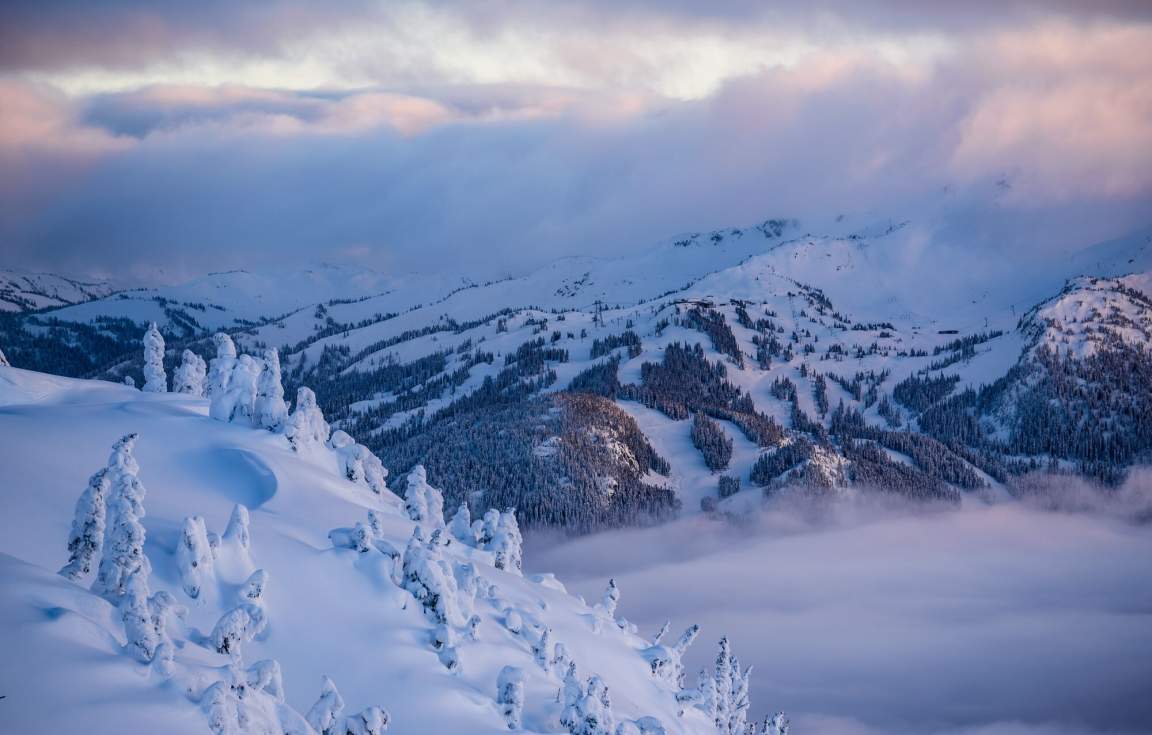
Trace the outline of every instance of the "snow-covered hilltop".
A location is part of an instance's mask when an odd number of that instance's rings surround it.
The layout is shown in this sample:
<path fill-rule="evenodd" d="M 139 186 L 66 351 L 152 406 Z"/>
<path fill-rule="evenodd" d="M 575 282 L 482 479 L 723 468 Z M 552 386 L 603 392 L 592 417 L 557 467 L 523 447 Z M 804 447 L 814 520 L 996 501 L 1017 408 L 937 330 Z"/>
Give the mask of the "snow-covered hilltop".
<path fill-rule="evenodd" d="M 22 312 L 70 305 L 105 297 L 114 292 L 114 288 L 110 283 L 81 281 L 54 274 L 1 269 L 0 274 L 0 312 Z"/>
<path fill-rule="evenodd" d="M 679 657 L 700 631 L 638 631 L 614 613 L 621 590 L 611 585 L 600 602 L 576 599 L 551 575 L 522 576 L 515 516 L 494 509 L 471 522 L 467 511 L 448 506 L 420 469 L 392 482 L 404 499 L 386 487 L 382 470 L 346 434 L 329 433 L 318 410 L 305 399 L 281 423 L 269 427 L 267 410 L 238 411 L 250 389 L 220 393 L 219 375 L 247 368 L 224 346 L 207 376 L 212 401 L 187 393 L 144 392 L 104 382 L 74 380 L 0 367 L 0 441 L 4 447 L 5 513 L 0 514 L 0 643 L 11 666 L 0 668 L 5 727 L 14 732 L 317 733 L 499 733 L 511 731 L 616 735 L 744 733 L 744 723 L 766 706 L 747 702 L 748 676 L 718 631 L 703 631 L 698 646 L 719 641 L 717 663 L 700 681 L 683 673 Z M 259 380 L 251 406 L 278 394 Z M 782 718 L 765 724 L 764 732 L 787 732 Z"/>

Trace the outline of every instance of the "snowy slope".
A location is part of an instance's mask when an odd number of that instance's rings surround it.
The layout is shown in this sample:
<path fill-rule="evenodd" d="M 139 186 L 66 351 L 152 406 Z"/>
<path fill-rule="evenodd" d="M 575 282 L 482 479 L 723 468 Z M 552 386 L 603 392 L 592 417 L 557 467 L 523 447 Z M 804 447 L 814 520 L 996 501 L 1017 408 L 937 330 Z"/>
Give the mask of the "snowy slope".
<path fill-rule="evenodd" d="M 328 531 L 366 520 L 369 509 L 381 512 L 383 546 L 404 549 L 414 529 L 396 497 L 345 480 L 327 451 L 305 458 L 291 450 L 282 435 L 207 419 L 207 401 L 171 394 L 147 394 L 113 384 L 65 379 L 11 368 L 0 368 L 0 445 L 2 449 L 4 513 L 0 514 L 0 646 L 11 665 L 0 667 L 4 730 L 13 732 L 208 733 L 207 690 L 214 681 L 230 679 L 228 656 L 214 652 L 204 638 L 237 596 L 239 587 L 255 568 L 267 570 L 267 630 L 243 648 L 243 666 L 274 658 L 282 669 L 286 707 L 305 714 L 317 699 L 323 675 L 332 677 L 347 704 L 345 715 L 378 704 L 392 713 L 392 734 L 497 733 L 509 731 L 494 701 L 498 672 L 509 664 L 525 671 L 525 732 L 556 732 L 563 672 L 547 671 L 533 660 L 532 647 L 545 627 L 568 648 L 583 677 L 596 673 L 607 683 L 616 723 L 656 717 L 667 733 L 713 733 L 712 725 L 693 707 L 678 717 L 675 685 L 653 678 L 642 652 L 649 642 L 615 625 L 604 612 L 568 595 L 550 575 L 526 577 L 493 568 L 491 554 L 456 543 L 441 552 L 452 563 L 471 562 L 496 591 L 476 599 L 479 641 L 458 640 L 459 671 L 449 672 L 430 645 L 434 629 L 410 594 L 391 581 L 392 562 L 382 553 L 333 548 Z M 167 591 L 189 610 L 185 619 L 168 625 L 177 646 L 175 674 L 169 680 L 123 653 L 124 630 L 119 613 L 106 600 L 53 573 L 67 559 L 65 544 L 75 502 L 91 473 L 104 465 L 113 442 L 132 431 L 140 434 L 134 450 L 145 495 L 146 554 L 152 562 L 151 589 Z M 241 550 L 224 537 L 214 579 L 197 601 L 184 594 L 174 556 L 185 517 L 200 514 L 210 530 L 221 534 L 236 504 L 250 509 L 251 549 Z M 254 714 L 278 707 L 266 694 L 248 691 Z M 504 625 L 508 608 L 524 619 L 523 632 L 516 635 Z M 705 631 L 713 641 L 722 631 Z"/>
<path fill-rule="evenodd" d="M 105 297 L 115 290 L 109 282 L 89 282 L 77 280 L 54 274 L 0 269 L 0 311 L 18 312 L 64 306 Z"/>

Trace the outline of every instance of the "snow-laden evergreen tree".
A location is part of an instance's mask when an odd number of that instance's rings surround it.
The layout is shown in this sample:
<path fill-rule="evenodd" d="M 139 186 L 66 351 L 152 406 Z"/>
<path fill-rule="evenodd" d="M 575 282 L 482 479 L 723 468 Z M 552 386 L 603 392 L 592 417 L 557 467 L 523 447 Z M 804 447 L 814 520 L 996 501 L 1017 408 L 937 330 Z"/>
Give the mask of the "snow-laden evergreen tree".
<path fill-rule="evenodd" d="M 620 596 L 620 592 L 615 582 L 614 578 L 610 578 L 608 585 L 604 593 L 602 601 L 602 607 L 608 616 L 614 618 Z"/>
<path fill-rule="evenodd" d="M 216 652 L 229 655 L 236 661 L 242 660 L 242 645 L 252 640 L 266 628 L 267 616 L 262 606 L 249 603 L 242 603 L 224 613 L 214 627 L 210 635 L 213 648 Z"/>
<path fill-rule="evenodd" d="M 324 675 L 321 693 L 318 700 L 309 711 L 306 717 L 308 724 L 315 730 L 318 735 L 345 735 L 345 733 L 339 733 L 340 715 L 344 708 L 344 701 L 330 677 Z"/>
<path fill-rule="evenodd" d="M 205 389 L 206 364 L 200 356 L 190 350 L 185 349 L 182 354 L 182 361 L 175 371 L 173 379 L 173 392 L 190 395 L 194 397 L 203 397 Z"/>
<path fill-rule="evenodd" d="M 473 522 L 473 531 L 477 541 L 477 547 L 493 553 L 494 564 L 496 568 L 519 574 L 522 568 L 522 537 L 515 515 L 515 510 L 501 512 L 490 508 L 479 521 Z"/>
<path fill-rule="evenodd" d="M 317 404 L 314 392 L 306 387 L 299 387 L 294 409 L 288 419 L 284 432 L 294 450 L 298 452 L 307 451 L 311 448 L 324 447 L 329 440 L 331 430 Z"/>
<path fill-rule="evenodd" d="M 721 733 L 727 735 L 732 697 L 732 662 L 730 646 L 726 636 L 721 638 L 713 672 L 715 683 L 715 705 L 713 715 L 717 730 Z"/>
<path fill-rule="evenodd" d="M 254 571 L 240 587 L 237 593 L 238 605 L 227 612 L 219 619 L 210 636 L 213 646 L 217 652 L 230 655 L 236 662 L 242 660 L 242 645 L 252 640 L 266 629 L 268 622 L 268 614 L 265 608 L 263 596 L 268 582 L 268 574 L 262 568 Z"/>
<path fill-rule="evenodd" d="M 341 430 L 332 431 L 328 446 L 335 451 L 340 461 L 342 474 L 350 481 L 365 485 L 379 495 L 387 489 L 386 480 L 388 473 L 379 459 L 367 447 L 357 443 L 350 435 Z"/>
<path fill-rule="evenodd" d="M 550 670 L 551 656 L 551 645 L 550 636 L 551 632 L 549 628 L 545 627 L 540 636 L 540 637 L 532 647 L 533 656 L 537 664 L 541 666 L 546 672 Z"/>
<path fill-rule="evenodd" d="M 230 336 L 222 332 L 214 334 L 213 341 L 216 351 L 216 356 L 210 361 L 208 373 L 204 388 L 204 397 L 213 398 L 223 394 L 227 391 L 236 362 L 237 351 L 234 343 Z"/>
<path fill-rule="evenodd" d="M 783 712 L 778 712 L 771 716 L 766 716 L 762 725 L 761 732 L 757 735 L 788 735 L 790 728 L 790 722 Z"/>
<path fill-rule="evenodd" d="M 370 706 L 360 712 L 345 718 L 340 735 L 381 735 L 387 731 L 390 725 L 391 717 L 387 710 L 377 706 Z"/>
<path fill-rule="evenodd" d="M 472 521 L 470 511 L 466 502 L 461 502 L 449 525 L 450 531 L 455 538 L 462 543 L 468 546 L 475 546 L 477 542 L 475 531 L 472 526 Z"/>
<path fill-rule="evenodd" d="M 583 688 L 575 681 L 574 667 L 570 667 L 569 674 L 565 679 L 563 690 L 565 705 L 561 715 L 561 724 L 566 727 L 571 735 L 612 735 L 613 727 L 613 719 L 607 686 L 599 676 L 593 675 Z"/>
<path fill-rule="evenodd" d="M 665 680 L 683 690 L 684 684 L 684 671 L 682 661 L 683 656 L 688 647 L 694 642 L 699 632 L 699 625 L 691 625 L 673 645 L 666 645 L 661 642 L 669 624 L 666 623 L 650 647 L 644 650 L 642 654 L 649 663 L 652 676 Z"/>
<path fill-rule="evenodd" d="M 152 569 L 144 552 L 145 531 L 140 519 L 144 517 L 143 499 L 146 491 L 137 476 L 139 467 L 132 453 L 138 434 L 130 434 L 123 437 L 114 445 L 108 468 L 109 494 L 103 553 L 93 591 L 115 601 L 124 594 L 129 577 L 140 571 L 146 578 Z"/>
<path fill-rule="evenodd" d="M 227 389 L 220 393 L 213 394 L 210 409 L 210 416 L 215 419 L 255 426 L 255 404 L 258 384 L 263 367 L 260 361 L 244 353 L 238 357 L 232 370 Z"/>
<path fill-rule="evenodd" d="M 207 717 L 209 728 L 214 735 L 243 735 L 239 712 L 240 704 L 229 685 L 223 681 L 217 681 L 204 692 L 201 699 L 201 707 Z"/>
<path fill-rule="evenodd" d="M 163 363 L 165 348 L 165 342 L 156 325 L 153 321 L 149 326 L 144 338 L 144 361 L 143 370 L 145 378 L 145 383 L 142 390 L 146 392 L 163 393 L 168 391 L 167 377 Z"/>
<path fill-rule="evenodd" d="M 696 696 L 696 707 L 700 709 L 711 722 L 716 723 L 718 708 L 717 701 L 716 680 L 713 672 L 708 671 L 706 666 L 698 672 L 698 684 Z"/>
<path fill-rule="evenodd" d="M 565 644 L 561 642 L 556 642 L 554 646 L 550 666 L 551 670 L 558 672 L 561 671 L 566 671 L 571 660 L 571 656 Z"/>
<path fill-rule="evenodd" d="M 457 588 L 454 573 L 440 555 L 440 545 L 436 540 L 425 541 L 421 528 L 417 525 L 404 552 L 402 562 L 402 585 L 422 606 L 427 617 L 435 624 L 460 625 L 464 620 L 459 608 Z"/>
<path fill-rule="evenodd" d="M 205 583 L 213 575 L 213 552 L 208 540 L 207 528 L 204 519 L 198 516 L 185 518 L 176 550 L 176 560 L 183 590 L 193 600 L 199 598 Z"/>
<path fill-rule="evenodd" d="M 158 591 L 151 596 L 148 601 L 148 608 L 152 625 L 157 637 L 157 645 L 155 655 L 153 659 L 153 666 L 162 677 L 167 678 L 171 677 L 173 673 L 175 652 L 175 646 L 168 632 L 168 625 L 172 616 L 183 617 L 187 613 L 186 609 L 178 605 L 173 597 L 165 591 Z"/>
<path fill-rule="evenodd" d="M 147 572 L 143 569 L 136 569 L 129 574 L 124 586 L 124 592 L 119 601 L 119 608 L 124 626 L 128 651 L 140 662 L 147 663 L 152 661 L 160 641 L 152 617 L 148 602 L 150 593 L 147 578 Z"/>
<path fill-rule="evenodd" d="M 2 349 L 0 349 L 0 367 L 12 367 L 8 359 L 4 353 Z"/>
<path fill-rule="evenodd" d="M 732 735 L 745 735 L 748 726 L 747 719 L 750 706 L 750 679 L 752 670 L 751 666 L 742 670 L 738 659 L 733 655 L 731 662 L 731 696 L 728 714 L 727 734 Z"/>
<path fill-rule="evenodd" d="M 103 546 L 107 508 L 107 498 L 110 485 L 107 468 L 101 468 L 89 478 L 88 485 L 77 500 L 73 521 L 68 541 L 69 560 L 59 573 L 69 579 L 75 581 L 87 577 L 95 564 Z"/>
<path fill-rule="evenodd" d="M 136 382 L 134 378 L 130 375 L 125 375 L 123 378 L 123 383 L 128 387 L 132 388 L 136 388 Z"/>
<path fill-rule="evenodd" d="M 509 730 L 520 730 L 522 726 L 522 717 L 524 702 L 524 673 L 522 669 L 512 666 L 504 666 L 499 673 L 497 681 L 497 695 L 496 700 Z"/>
<path fill-rule="evenodd" d="M 260 373 L 254 410 L 257 425 L 274 432 L 282 431 L 287 420 L 288 411 L 284 396 L 279 355 L 275 348 L 266 348 L 263 354 L 263 369 Z"/>
<path fill-rule="evenodd" d="M 237 544 L 241 549 L 248 550 L 250 546 L 250 517 L 247 507 L 237 503 L 233 509 L 223 537 L 227 541 Z"/>
<path fill-rule="evenodd" d="M 416 465 L 409 474 L 407 478 L 405 492 L 405 508 L 409 518 L 418 524 L 435 529 L 444 527 L 443 502 L 443 494 L 428 483 L 426 470 L 423 465 Z"/>

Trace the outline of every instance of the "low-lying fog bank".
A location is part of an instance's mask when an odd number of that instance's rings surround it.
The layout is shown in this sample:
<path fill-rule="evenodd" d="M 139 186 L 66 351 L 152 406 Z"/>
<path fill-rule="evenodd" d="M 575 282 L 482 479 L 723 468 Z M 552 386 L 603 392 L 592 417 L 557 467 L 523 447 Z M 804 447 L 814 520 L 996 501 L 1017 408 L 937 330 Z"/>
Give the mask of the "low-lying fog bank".
<path fill-rule="evenodd" d="M 524 557 L 532 571 L 553 571 L 574 591 L 597 601 L 611 573 L 623 592 L 619 611 L 649 636 L 668 618 L 676 630 L 695 622 L 704 628 L 687 664 L 693 671 L 714 655 L 716 639 L 727 634 L 744 663 L 754 665 L 753 708 L 758 715 L 780 708 L 790 713 L 797 733 L 1042 735 L 1152 731 L 1152 525 L 1148 521 L 1152 498 L 1152 474 L 1144 471 L 1107 497 L 1061 477 L 1032 482 L 1026 500 L 988 505 L 974 501 L 957 510 L 901 506 L 886 495 L 867 494 L 829 504 L 779 498 L 738 525 L 698 516 L 653 528 L 613 532 L 557 543 L 535 538 Z"/>

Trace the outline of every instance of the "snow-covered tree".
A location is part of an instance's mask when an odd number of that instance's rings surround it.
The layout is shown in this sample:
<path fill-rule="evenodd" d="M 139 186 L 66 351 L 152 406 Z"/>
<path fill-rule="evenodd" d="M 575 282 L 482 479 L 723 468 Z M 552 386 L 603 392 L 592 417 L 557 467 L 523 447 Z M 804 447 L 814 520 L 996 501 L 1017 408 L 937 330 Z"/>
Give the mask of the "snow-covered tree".
<path fill-rule="evenodd" d="M 422 606 L 429 619 L 436 624 L 460 625 L 464 620 L 459 608 L 457 587 L 454 574 L 440 555 L 440 546 L 436 541 L 424 541 L 420 526 L 416 526 L 405 550 L 402 561 L 402 585 Z"/>
<path fill-rule="evenodd" d="M 242 645 L 252 640 L 264 630 L 267 624 L 267 615 L 261 606 L 249 603 L 242 603 L 223 614 L 214 627 L 210 637 L 214 650 L 227 655 L 238 661 L 242 659 Z"/>
<path fill-rule="evenodd" d="M 209 398 L 213 398 L 227 391 L 236 362 L 237 351 L 234 343 L 230 336 L 222 332 L 214 334 L 213 341 L 216 351 L 216 356 L 211 360 L 206 381 L 204 385 L 204 395 Z"/>
<path fill-rule="evenodd" d="M 450 532 L 458 540 L 468 546 L 475 546 L 477 541 L 474 529 L 473 530 L 471 516 L 469 508 L 466 502 L 461 502 L 449 525 Z"/>
<path fill-rule="evenodd" d="M 524 704 L 524 673 L 522 669 L 512 666 L 504 666 L 499 673 L 497 681 L 497 695 L 496 700 L 509 730 L 520 730 L 522 726 L 522 716 Z"/>
<path fill-rule="evenodd" d="M 553 671 L 566 671 L 571 660 L 571 657 L 565 644 L 557 641 L 554 647 L 550 666 Z"/>
<path fill-rule="evenodd" d="M 107 507 L 107 497 L 110 486 L 107 468 L 102 468 L 90 477 L 86 488 L 78 498 L 74 513 L 74 517 L 68 540 L 69 561 L 58 573 L 73 581 L 86 577 L 92 570 L 102 549 L 104 538 Z"/>
<path fill-rule="evenodd" d="M 387 488 L 386 480 L 388 473 L 379 458 L 366 447 L 355 442 L 353 438 L 342 430 L 337 430 L 332 433 L 328 443 L 329 447 L 335 451 L 340 461 L 342 474 L 350 481 L 365 485 L 378 494 L 383 493 Z"/>
<path fill-rule="evenodd" d="M 340 715 L 344 708 L 344 701 L 330 677 L 324 675 L 321 693 L 318 700 L 309 711 L 306 718 L 309 725 L 320 735 L 346 735 L 338 732 L 338 726 L 340 722 Z"/>
<path fill-rule="evenodd" d="M 317 404 L 314 392 L 306 387 L 300 387 L 297 393 L 296 404 L 285 426 L 284 432 L 294 450 L 300 452 L 316 447 L 322 447 L 328 442 L 330 435 L 330 428 Z"/>
<path fill-rule="evenodd" d="M 609 582 L 602 599 L 602 606 L 606 614 L 610 617 L 614 618 L 620 596 L 620 592 L 615 582 L 614 578 L 610 578 Z"/>
<path fill-rule="evenodd" d="M 201 707 L 207 717 L 209 727 L 214 735 L 242 735 L 243 731 L 240 721 L 240 716 L 239 712 L 240 704 L 229 685 L 223 681 L 217 681 L 204 692 L 201 699 Z"/>
<path fill-rule="evenodd" d="M 546 672 L 549 671 L 551 660 L 551 652 L 550 629 L 545 627 L 536 643 L 532 647 L 533 656 L 535 660 Z"/>
<path fill-rule="evenodd" d="M 168 625 L 170 618 L 174 615 L 180 617 L 186 615 L 186 609 L 178 605 L 172 595 L 162 590 L 153 594 L 148 601 L 148 608 L 152 624 L 158 641 L 153 662 L 153 666 L 162 677 L 169 678 L 173 672 L 175 652 L 175 646 L 168 632 Z"/>
<path fill-rule="evenodd" d="M 244 550 L 248 550 L 250 546 L 250 518 L 247 506 L 236 504 L 233 509 L 223 537 L 225 541 L 234 543 Z"/>
<path fill-rule="evenodd" d="M 390 725 L 391 717 L 387 710 L 377 706 L 370 706 L 360 712 L 345 718 L 339 735 L 381 735 L 387 731 Z"/>
<path fill-rule="evenodd" d="M 145 531 L 140 519 L 144 517 L 143 499 L 146 491 L 137 477 L 139 467 L 132 453 L 138 434 L 130 434 L 123 437 L 114 445 L 108 468 L 107 477 L 110 485 L 103 553 L 93 591 L 112 599 L 117 599 L 123 595 L 130 576 L 139 571 L 146 577 L 152 569 L 144 552 Z"/>
<path fill-rule="evenodd" d="M 612 735 L 613 719 L 610 700 L 607 686 L 600 677 L 595 675 L 589 678 L 586 686 L 581 686 L 576 676 L 575 664 L 571 664 L 566 675 L 562 689 L 564 704 L 559 722 L 573 735 Z"/>
<path fill-rule="evenodd" d="M 777 712 L 769 718 L 766 716 L 763 729 L 763 735 L 788 735 L 790 728 L 790 722 L 786 715 L 782 712 Z"/>
<path fill-rule="evenodd" d="M 241 602 L 250 604 L 263 605 L 263 596 L 269 580 L 269 574 L 263 569 L 258 569 L 253 572 L 241 586 L 238 594 Z"/>
<path fill-rule="evenodd" d="M 445 527 L 443 513 L 443 497 L 440 491 L 429 484 L 427 480 L 427 474 L 423 465 L 416 465 L 407 477 L 405 493 L 405 508 L 411 520 L 434 529 Z"/>
<path fill-rule="evenodd" d="M 484 514 L 483 518 L 473 524 L 478 547 L 493 552 L 494 567 L 514 573 L 520 573 L 522 566 L 522 536 L 519 529 L 514 510 L 502 512 L 491 509 Z"/>
<path fill-rule="evenodd" d="M 124 592 L 119 601 L 119 607 L 125 630 L 128 651 L 140 662 L 147 663 L 152 661 L 160 642 L 149 606 L 149 590 L 146 572 L 142 569 L 136 569 L 130 573 L 124 586 Z"/>
<path fill-rule="evenodd" d="M 261 362 L 249 355 L 245 354 L 238 357 L 233 367 L 226 390 L 219 393 L 213 393 L 210 408 L 210 416 L 214 419 L 250 425 L 254 425 L 255 404 L 258 384 L 263 367 Z"/>
<path fill-rule="evenodd" d="M 660 642 L 665 634 L 668 627 L 667 622 L 650 646 L 641 653 L 649 663 L 651 672 L 655 677 L 660 678 L 683 689 L 684 683 L 684 671 L 682 661 L 683 656 L 688 647 L 693 643 L 699 632 L 699 625 L 691 625 L 673 645 L 666 645 Z"/>
<path fill-rule="evenodd" d="M 146 381 L 142 389 L 144 392 L 163 393 L 168 391 L 167 378 L 163 362 L 165 347 L 165 342 L 156 325 L 153 321 L 149 326 L 144 338 L 144 361 L 143 370 Z"/>
<path fill-rule="evenodd" d="M 281 368 L 278 352 L 275 348 L 267 348 L 263 354 L 263 369 L 259 377 L 255 402 L 255 417 L 257 425 L 274 432 L 281 432 L 289 415 L 284 396 L 284 391 L 282 383 Z"/>
<path fill-rule="evenodd" d="M 10 367 L 11 365 L 8 359 L 4 353 L 2 349 L 0 349 L 0 367 Z"/>
<path fill-rule="evenodd" d="M 128 387 L 132 388 L 136 388 L 136 382 L 134 378 L 130 375 L 125 375 L 123 378 L 123 383 Z"/>
<path fill-rule="evenodd" d="M 185 349 L 182 354 L 182 361 L 175 371 L 173 381 L 173 392 L 185 394 L 197 397 L 203 397 L 205 389 L 206 364 L 200 356 L 190 350 Z"/>
<path fill-rule="evenodd" d="M 714 668 L 715 692 L 715 706 L 713 715 L 718 731 L 727 735 L 732 699 L 732 662 L 730 646 L 726 636 L 721 638 Z"/>
<path fill-rule="evenodd" d="M 176 550 L 176 559 L 182 587 L 187 595 L 193 599 L 199 598 L 205 583 L 213 575 L 213 554 L 208 539 L 206 524 L 202 517 L 193 516 L 185 518 Z"/>

